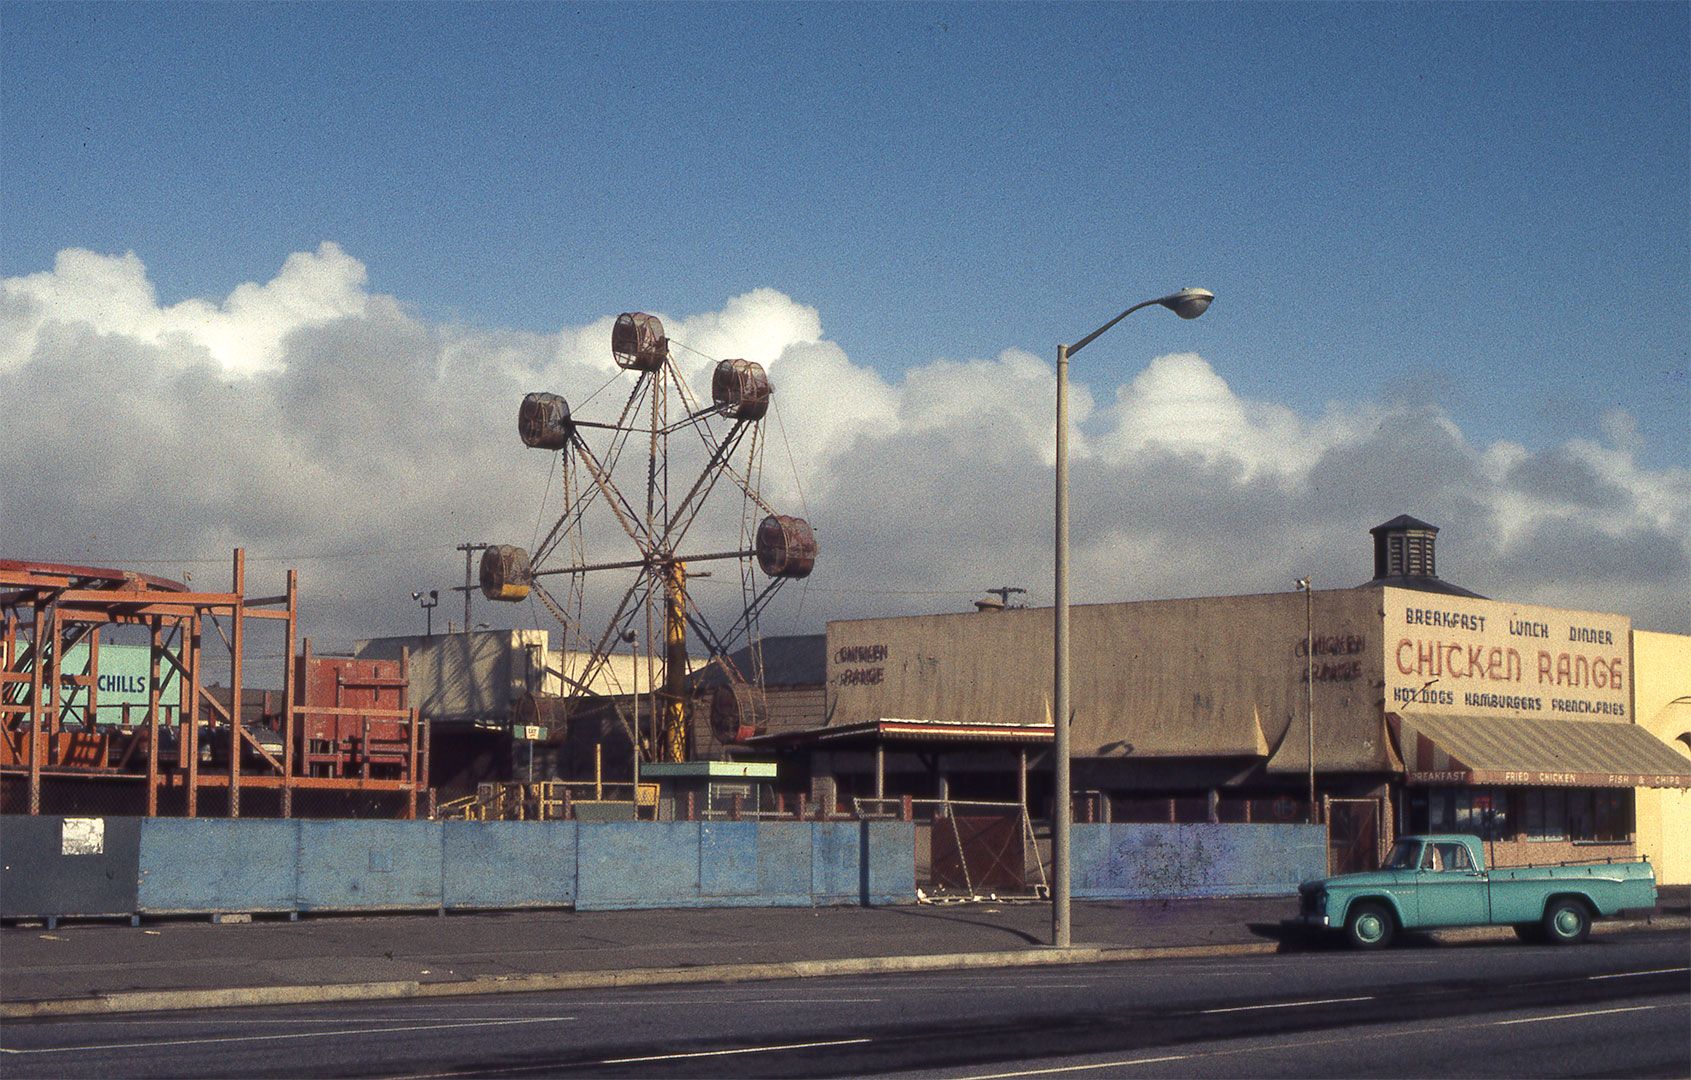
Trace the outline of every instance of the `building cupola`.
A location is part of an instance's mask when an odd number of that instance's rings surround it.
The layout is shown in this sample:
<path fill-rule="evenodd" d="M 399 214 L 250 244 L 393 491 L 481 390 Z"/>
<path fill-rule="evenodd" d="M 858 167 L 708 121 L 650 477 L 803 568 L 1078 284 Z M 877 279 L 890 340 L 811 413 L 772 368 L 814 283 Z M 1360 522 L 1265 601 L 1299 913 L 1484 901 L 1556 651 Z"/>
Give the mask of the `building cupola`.
<path fill-rule="evenodd" d="M 1370 530 L 1374 544 L 1374 575 L 1370 585 L 1386 585 L 1475 597 L 1480 595 L 1441 580 L 1437 575 L 1435 549 L 1438 527 L 1407 515 L 1401 515 Z"/>
<path fill-rule="evenodd" d="M 1407 515 L 1401 515 L 1370 530 L 1374 540 L 1374 578 L 1413 576 L 1436 577 L 1435 550 L 1437 527 Z"/>

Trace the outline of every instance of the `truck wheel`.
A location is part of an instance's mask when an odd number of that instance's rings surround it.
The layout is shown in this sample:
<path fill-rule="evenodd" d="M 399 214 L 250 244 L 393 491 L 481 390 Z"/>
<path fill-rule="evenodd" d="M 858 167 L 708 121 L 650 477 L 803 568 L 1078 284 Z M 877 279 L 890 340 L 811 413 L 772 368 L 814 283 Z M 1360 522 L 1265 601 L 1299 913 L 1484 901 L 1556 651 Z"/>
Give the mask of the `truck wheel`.
<path fill-rule="evenodd" d="M 1353 906 L 1347 917 L 1345 925 L 1345 936 L 1349 945 L 1360 949 L 1379 949 L 1389 945 L 1394 935 L 1395 927 L 1390 912 L 1378 903 L 1363 902 Z"/>
<path fill-rule="evenodd" d="M 1589 935 L 1591 924 L 1591 917 L 1584 903 L 1577 899 L 1564 897 L 1554 900 L 1548 905 L 1542 921 L 1543 934 L 1553 943 L 1569 945 L 1584 942 Z"/>

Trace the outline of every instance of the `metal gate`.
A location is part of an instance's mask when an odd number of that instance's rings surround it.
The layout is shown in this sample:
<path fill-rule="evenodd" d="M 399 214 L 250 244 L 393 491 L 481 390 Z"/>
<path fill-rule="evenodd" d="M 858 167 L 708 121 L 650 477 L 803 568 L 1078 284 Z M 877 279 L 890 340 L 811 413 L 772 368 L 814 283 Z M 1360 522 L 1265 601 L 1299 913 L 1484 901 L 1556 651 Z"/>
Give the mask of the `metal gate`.
<path fill-rule="evenodd" d="M 925 901 L 952 902 L 971 899 L 1001 899 L 1046 897 L 1049 889 L 1045 859 L 1025 808 L 1020 803 L 926 799 L 886 799 L 856 798 L 853 805 L 859 818 L 909 816 L 916 824 L 916 877 L 920 895 Z"/>
<path fill-rule="evenodd" d="M 1334 875 L 1377 870 L 1383 857 L 1384 833 L 1384 817 L 1380 800 L 1376 798 L 1329 798 L 1325 800 L 1325 814 L 1328 825 L 1329 872 Z"/>
<path fill-rule="evenodd" d="M 972 814 L 952 813 L 934 817 L 932 837 L 932 882 L 938 888 L 967 893 L 1019 893 L 1027 889 L 1026 850 L 1020 813 Z"/>

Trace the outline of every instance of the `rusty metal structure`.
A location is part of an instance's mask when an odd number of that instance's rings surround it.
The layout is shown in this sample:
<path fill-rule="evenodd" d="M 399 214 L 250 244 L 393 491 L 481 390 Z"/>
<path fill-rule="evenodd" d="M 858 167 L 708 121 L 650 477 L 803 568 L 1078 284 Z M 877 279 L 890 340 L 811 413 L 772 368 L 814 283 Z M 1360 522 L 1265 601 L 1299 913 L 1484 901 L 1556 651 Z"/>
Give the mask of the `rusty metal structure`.
<path fill-rule="evenodd" d="M 512 545 L 492 546 L 483 553 L 479 586 L 488 599 L 510 602 L 537 598 L 565 628 L 567 645 L 588 658 L 580 671 L 557 672 L 566 687 L 566 705 L 549 730 L 566 723 L 571 708 L 604 697 L 594 684 L 612 650 L 644 618 L 646 673 L 641 689 L 650 695 L 649 708 L 621 718 L 637 745 L 640 712 L 653 717 L 654 730 L 641 755 L 647 760 L 679 762 L 690 758 L 689 640 L 696 639 L 729 679 L 709 704 L 714 731 L 723 743 L 739 742 L 757 731 L 762 713 L 758 618 L 784 583 L 810 575 L 819 547 L 806 520 L 778 513 L 759 492 L 764 449 L 759 423 L 770 410 L 773 388 L 761 364 L 738 358 L 714 362 L 708 404 L 699 401 L 674 362 L 662 322 L 654 315 L 639 312 L 621 314 L 613 326 L 611 349 L 616 366 L 637 378 L 614 422 L 582 421 L 559 394 L 531 393 L 518 408 L 518 433 L 526 446 L 560 453 L 564 511 L 533 553 Z M 698 566 L 718 561 L 738 563 L 741 595 L 729 623 L 713 625 L 691 593 L 690 580 L 712 576 Z M 738 496 L 740 521 L 734 547 L 722 541 L 696 551 L 689 536 L 718 486 Z M 582 613 L 588 580 L 619 572 L 633 574 L 608 620 L 584 620 Z M 628 559 L 588 559 L 589 529 L 598 524 L 632 550 Z M 752 670 L 742 671 L 729 656 L 749 642 Z M 565 585 L 548 589 L 546 582 L 561 578 Z"/>
<path fill-rule="evenodd" d="M 0 807 L 7 813 L 97 812 L 154 816 L 416 816 L 427 793 L 427 728 L 407 702 L 404 662 L 356 661 L 295 651 L 299 595 L 296 571 L 288 570 L 282 594 L 248 595 L 244 551 L 235 550 L 227 591 L 196 591 L 179 582 L 123 570 L 0 559 Z M 138 647 L 119 640 L 143 638 L 144 672 L 117 676 L 102 667 L 102 640 L 109 656 Z M 280 670 L 260 673 L 252 645 L 252 633 L 281 631 Z M 141 697 L 117 707 L 106 701 L 121 688 Z M 248 686 L 255 681 L 281 688 L 258 696 Z M 227 688 L 207 684 L 212 672 L 227 677 Z"/>

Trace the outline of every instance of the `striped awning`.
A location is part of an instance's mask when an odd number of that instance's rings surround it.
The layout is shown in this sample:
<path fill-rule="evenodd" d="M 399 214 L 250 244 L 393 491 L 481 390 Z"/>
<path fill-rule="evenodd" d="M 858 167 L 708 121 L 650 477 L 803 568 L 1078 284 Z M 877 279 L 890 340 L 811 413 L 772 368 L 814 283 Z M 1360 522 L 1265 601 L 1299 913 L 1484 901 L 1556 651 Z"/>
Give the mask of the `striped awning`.
<path fill-rule="evenodd" d="M 1691 761 L 1642 727 L 1630 723 L 1457 716 L 1387 716 L 1405 767 L 1408 784 L 1496 784 L 1545 786 L 1691 788 Z"/>

